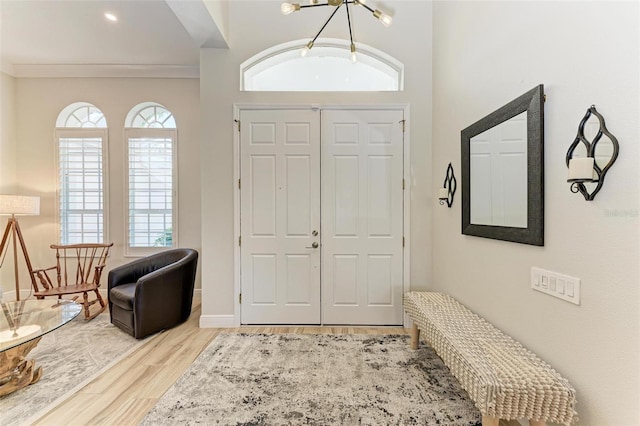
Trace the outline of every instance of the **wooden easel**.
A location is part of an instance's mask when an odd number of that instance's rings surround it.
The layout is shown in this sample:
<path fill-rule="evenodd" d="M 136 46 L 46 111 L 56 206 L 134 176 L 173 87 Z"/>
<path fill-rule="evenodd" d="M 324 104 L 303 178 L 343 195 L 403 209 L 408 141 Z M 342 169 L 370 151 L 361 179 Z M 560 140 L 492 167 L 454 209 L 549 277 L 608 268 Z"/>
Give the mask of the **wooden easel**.
<path fill-rule="evenodd" d="M 5 245 L 9 237 L 10 233 L 13 239 L 13 249 L 14 269 L 16 293 L 16 300 L 20 301 L 19 271 L 18 270 L 17 242 L 19 241 L 29 273 L 33 288 L 37 290 L 31 263 L 25 244 L 18 221 L 13 214 L 8 220 L 0 246 L 0 259 L 4 255 Z"/>

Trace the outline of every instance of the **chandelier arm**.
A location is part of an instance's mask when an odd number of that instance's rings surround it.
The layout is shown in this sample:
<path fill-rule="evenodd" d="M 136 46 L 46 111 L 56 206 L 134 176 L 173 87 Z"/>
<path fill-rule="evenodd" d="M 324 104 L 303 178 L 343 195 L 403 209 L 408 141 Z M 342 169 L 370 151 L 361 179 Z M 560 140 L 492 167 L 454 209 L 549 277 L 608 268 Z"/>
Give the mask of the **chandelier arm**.
<path fill-rule="evenodd" d="M 372 13 L 373 13 L 376 11 L 364 3 L 358 2 L 359 5 L 362 6 Z"/>
<path fill-rule="evenodd" d="M 322 6 L 329 6 L 329 3 L 320 3 L 316 4 L 310 4 L 300 5 L 300 8 L 308 8 Z"/>
<path fill-rule="evenodd" d="M 312 40 L 312 43 L 315 43 L 316 40 L 320 35 L 327 25 L 331 20 L 336 13 L 342 5 L 341 3 L 340 5 L 335 8 L 335 9 L 315 36 Z"/>
<path fill-rule="evenodd" d="M 347 18 L 348 22 L 348 26 L 350 38 L 351 45 L 355 44 L 353 42 L 352 29 L 350 15 L 350 10 L 348 4 L 349 3 L 345 1 Z"/>

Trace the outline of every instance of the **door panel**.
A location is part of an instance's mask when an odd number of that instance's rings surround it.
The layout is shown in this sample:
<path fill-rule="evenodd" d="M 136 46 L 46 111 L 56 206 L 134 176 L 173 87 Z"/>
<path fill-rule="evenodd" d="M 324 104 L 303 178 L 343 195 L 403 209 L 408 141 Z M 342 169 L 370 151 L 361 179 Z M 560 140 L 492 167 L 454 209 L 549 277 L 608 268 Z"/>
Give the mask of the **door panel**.
<path fill-rule="evenodd" d="M 338 254 L 332 254 L 333 265 L 325 270 L 333 272 L 333 276 L 329 279 L 325 276 L 326 283 L 332 285 L 331 291 L 324 294 L 324 298 L 333 297 L 327 302 L 335 306 L 357 306 L 358 301 L 357 298 L 358 291 L 357 287 L 358 279 L 358 255 L 354 254 L 348 254 L 344 255 Z"/>
<path fill-rule="evenodd" d="M 241 289 L 242 293 L 241 320 L 242 324 L 320 324 L 320 249 L 310 247 L 321 238 L 311 234 L 320 230 L 320 133 L 318 112 L 298 110 L 242 110 L 241 115 L 240 152 L 241 186 L 240 193 L 241 215 Z"/>
<path fill-rule="evenodd" d="M 402 234 L 403 230 L 403 156 L 402 111 L 349 111 L 322 111 L 322 198 L 322 229 L 323 274 L 322 278 L 323 324 L 402 324 L 403 262 Z"/>
<path fill-rule="evenodd" d="M 249 157 L 250 165 L 251 186 L 249 188 L 251 212 L 251 236 L 257 236 L 274 237 L 276 233 L 276 155 L 253 155 Z"/>
<path fill-rule="evenodd" d="M 391 255 L 369 255 L 367 268 L 368 274 L 368 283 L 367 302 L 369 306 L 393 306 L 393 259 Z"/>
<path fill-rule="evenodd" d="M 286 222 L 287 226 L 286 234 L 289 236 L 307 236 L 311 227 L 311 193 L 310 184 L 313 180 L 311 176 L 311 159 L 309 155 L 302 156 L 298 155 L 289 155 L 285 157 L 286 164 L 285 168 L 286 172 L 286 206 L 287 218 Z"/>
<path fill-rule="evenodd" d="M 393 218 L 392 205 L 392 161 L 394 159 L 390 156 L 369 156 L 368 161 L 368 179 L 366 183 L 368 192 L 367 220 L 369 237 L 392 237 L 392 222 Z"/>
<path fill-rule="evenodd" d="M 276 256 L 273 254 L 255 254 L 251 256 L 252 263 L 251 276 L 254 278 L 250 285 L 253 290 L 253 302 L 257 304 L 266 305 L 275 305 L 277 300 L 276 295 L 277 291 L 276 284 Z"/>
<path fill-rule="evenodd" d="M 334 232 L 335 236 L 349 237 L 356 237 L 358 233 L 359 217 L 360 217 L 358 192 L 359 188 L 357 178 L 359 174 L 359 165 L 357 156 L 336 156 L 328 161 L 333 161 L 334 169 L 334 178 L 330 186 L 324 192 L 326 197 L 331 197 L 334 199 L 332 212 L 333 218 Z M 324 209 L 328 208 L 328 203 L 325 203 Z"/>

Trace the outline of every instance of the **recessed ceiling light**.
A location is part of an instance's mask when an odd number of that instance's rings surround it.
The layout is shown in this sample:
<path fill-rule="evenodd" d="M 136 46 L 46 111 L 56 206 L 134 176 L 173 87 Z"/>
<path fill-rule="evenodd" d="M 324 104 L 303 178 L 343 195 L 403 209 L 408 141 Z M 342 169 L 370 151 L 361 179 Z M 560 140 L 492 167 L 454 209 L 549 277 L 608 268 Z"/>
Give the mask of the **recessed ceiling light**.
<path fill-rule="evenodd" d="M 105 13 L 104 14 L 105 18 L 113 22 L 117 22 L 118 19 L 114 14 L 107 12 Z"/>

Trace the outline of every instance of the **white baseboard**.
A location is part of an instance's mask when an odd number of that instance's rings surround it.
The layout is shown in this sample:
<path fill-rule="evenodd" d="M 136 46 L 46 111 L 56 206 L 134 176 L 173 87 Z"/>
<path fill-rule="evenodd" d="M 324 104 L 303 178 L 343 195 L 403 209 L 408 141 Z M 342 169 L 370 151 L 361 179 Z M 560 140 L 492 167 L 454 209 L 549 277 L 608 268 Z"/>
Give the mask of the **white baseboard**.
<path fill-rule="evenodd" d="M 232 328 L 237 326 L 235 322 L 235 315 L 200 315 L 199 328 Z"/>

